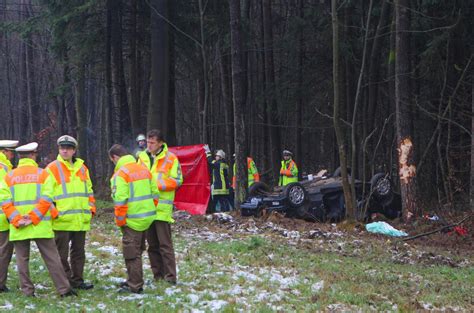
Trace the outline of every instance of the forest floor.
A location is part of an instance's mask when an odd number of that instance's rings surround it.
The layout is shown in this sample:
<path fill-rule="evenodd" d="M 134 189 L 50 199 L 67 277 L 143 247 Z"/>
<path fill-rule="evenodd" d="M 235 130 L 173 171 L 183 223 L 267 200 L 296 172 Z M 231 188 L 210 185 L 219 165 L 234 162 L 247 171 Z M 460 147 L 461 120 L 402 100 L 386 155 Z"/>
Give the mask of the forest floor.
<path fill-rule="evenodd" d="M 125 268 L 121 253 L 121 238 L 119 230 L 113 224 L 112 208 L 104 202 L 105 209 L 100 210 L 88 237 L 87 248 L 86 278 L 95 284 L 94 291 L 81 291 L 78 298 L 59 299 L 56 294 L 34 243 L 30 264 L 32 276 L 37 288 L 35 299 L 23 297 L 18 289 L 14 260 L 10 266 L 9 286 L 13 291 L 0 296 L 0 310 L 53 312 L 58 311 L 178 311 L 182 312 L 233 311 L 363 311 L 404 311 L 423 310 L 446 311 L 474 311 L 474 269 L 473 228 L 469 227 L 467 236 L 440 233 L 407 242 L 380 235 L 369 234 L 360 226 L 348 223 L 330 224 L 313 223 L 272 215 L 257 219 L 240 217 L 235 213 L 191 217 L 178 212 L 173 229 L 179 279 L 179 283 L 173 286 L 163 282 L 153 283 L 147 255 L 144 252 L 145 292 L 139 295 L 117 294 L 117 284 L 125 279 Z M 411 235 L 440 227 L 427 221 L 422 225 L 408 229 L 392 224 L 397 228 L 407 231 Z"/>

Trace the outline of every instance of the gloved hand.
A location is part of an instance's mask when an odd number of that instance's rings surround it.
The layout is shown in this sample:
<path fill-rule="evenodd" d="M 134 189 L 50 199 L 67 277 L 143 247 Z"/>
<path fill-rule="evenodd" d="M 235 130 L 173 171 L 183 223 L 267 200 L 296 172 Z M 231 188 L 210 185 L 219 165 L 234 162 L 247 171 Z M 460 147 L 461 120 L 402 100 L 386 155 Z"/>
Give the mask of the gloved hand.
<path fill-rule="evenodd" d="M 211 154 L 211 152 L 208 144 L 205 144 L 203 147 L 204 150 L 206 154 L 207 155 Z"/>

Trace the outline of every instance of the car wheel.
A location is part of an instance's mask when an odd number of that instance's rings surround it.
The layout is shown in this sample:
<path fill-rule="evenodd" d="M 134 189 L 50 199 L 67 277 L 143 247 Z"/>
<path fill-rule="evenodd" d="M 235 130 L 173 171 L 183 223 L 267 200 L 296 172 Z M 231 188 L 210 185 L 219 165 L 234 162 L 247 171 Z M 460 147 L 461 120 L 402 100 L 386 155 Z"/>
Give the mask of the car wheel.
<path fill-rule="evenodd" d="M 292 207 L 298 207 L 302 206 L 305 202 L 307 198 L 307 193 L 305 189 L 301 184 L 297 183 L 291 183 L 287 185 L 286 185 L 283 191 L 283 192 L 285 196 L 288 200 L 289 205 Z"/>
<path fill-rule="evenodd" d="M 380 204 L 384 206 L 388 204 L 392 201 L 393 197 L 393 190 L 392 183 L 388 176 L 384 173 L 378 173 L 373 176 L 370 181 L 371 190 L 371 194 L 375 197 Z"/>
<path fill-rule="evenodd" d="M 249 187 L 248 194 L 250 197 L 255 196 L 263 195 L 267 194 L 271 191 L 270 187 L 266 184 L 262 182 L 255 182 Z"/>

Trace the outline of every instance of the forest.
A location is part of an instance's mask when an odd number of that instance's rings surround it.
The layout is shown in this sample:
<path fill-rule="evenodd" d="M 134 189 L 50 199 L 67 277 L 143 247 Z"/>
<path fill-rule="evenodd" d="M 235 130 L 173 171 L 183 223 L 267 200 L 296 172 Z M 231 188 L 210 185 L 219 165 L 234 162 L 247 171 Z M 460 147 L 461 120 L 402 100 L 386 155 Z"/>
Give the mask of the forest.
<path fill-rule="evenodd" d="M 156 128 L 162 129 L 169 145 L 209 144 L 212 150 L 223 149 L 229 155 L 238 154 L 238 177 L 245 177 L 244 156 L 253 156 L 264 181 L 276 185 L 282 149 L 291 149 L 302 175 L 325 168 L 331 171 L 340 166 L 351 168 L 352 176 L 365 180 L 376 172 L 387 172 L 400 189 L 405 209 L 416 215 L 427 209 L 450 210 L 472 209 L 474 201 L 474 0 L 460 0 L 173 0 L 0 0 L 0 138 L 39 142 L 42 166 L 57 156 L 56 138 L 64 134 L 75 135 L 79 142 L 79 155 L 89 166 L 98 194 L 107 195 L 108 180 L 113 169 L 106 150 L 114 143 L 123 143 L 133 150 L 137 134 Z"/>

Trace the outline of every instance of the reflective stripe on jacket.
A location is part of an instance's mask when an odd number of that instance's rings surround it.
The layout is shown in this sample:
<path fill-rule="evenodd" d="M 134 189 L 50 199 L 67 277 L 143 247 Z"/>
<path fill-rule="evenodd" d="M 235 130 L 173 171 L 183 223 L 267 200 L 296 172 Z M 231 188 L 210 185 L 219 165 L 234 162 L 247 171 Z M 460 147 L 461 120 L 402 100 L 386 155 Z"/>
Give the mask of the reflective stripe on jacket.
<path fill-rule="evenodd" d="M 260 177 L 256 166 L 254 161 L 251 157 L 247 157 L 248 178 L 248 187 L 249 187 L 254 183 L 260 181 Z M 236 163 L 234 163 L 233 168 L 233 180 L 232 187 L 236 189 Z"/>
<path fill-rule="evenodd" d="M 167 144 L 163 144 L 162 150 L 155 158 L 151 171 L 153 176 L 153 180 L 156 185 L 159 192 L 159 198 L 157 208 L 156 220 L 163 221 L 170 223 L 174 223 L 172 216 L 174 205 L 175 192 L 183 182 L 181 167 L 178 159 L 175 154 L 169 151 Z M 140 160 L 142 160 L 143 152 L 140 155 Z"/>
<path fill-rule="evenodd" d="M 59 213 L 59 217 L 53 221 L 53 229 L 60 231 L 86 231 L 90 230 L 90 223 L 92 216 L 96 212 L 95 199 L 93 193 L 92 184 L 87 167 L 84 164 L 83 160 L 76 158 L 73 164 L 63 160 L 59 154 L 57 160 L 50 163 L 46 169 L 54 178 L 52 181 L 52 188 L 54 192 L 54 200 Z"/>
<path fill-rule="evenodd" d="M 114 201 L 115 216 L 116 224 L 120 227 L 125 225 L 137 231 L 143 231 L 147 230 L 156 217 L 156 204 L 158 197 L 158 192 L 155 185 L 152 180 L 151 172 L 144 166 L 136 163 L 136 159 L 131 155 L 127 155 L 120 158 L 116 165 L 114 174 L 111 179 L 111 183 L 112 197 Z"/>
<path fill-rule="evenodd" d="M 11 171 L 13 167 L 10 161 L 3 152 L 0 152 L 0 182 L 2 182 L 9 171 Z M 0 231 L 5 231 L 9 230 L 9 225 L 8 221 L 6 217 L 3 213 L 4 212 L 0 210 Z"/>
<path fill-rule="evenodd" d="M 58 213 L 53 204 L 51 184 L 49 182 L 52 178 L 46 171 L 38 167 L 37 163 L 31 159 L 23 158 L 19 162 L 18 168 L 10 172 L 5 178 L 0 189 L 0 199 L 3 211 L 10 223 L 9 240 L 14 241 L 41 238 L 54 238 L 51 218 L 57 217 Z M 32 224 L 18 229 L 18 224 L 22 217 L 27 214 L 31 217 Z"/>
<path fill-rule="evenodd" d="M 298 169 L 295 162 L 291 159 L 287 161 L 283 160 L 282 159 L 281 164 L 279 186 L 284 186 L 290 183 L 299 181 L 298 180 Z"/>
<path fill-rule="evenodd" d="M 211 195 L 229 195 L 229 190 L 230 186 L 229 179 L 229 166 L 222 160 L 213 160 L 210 165 L 211 169 L 212 176 Z"/>

